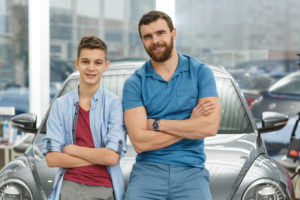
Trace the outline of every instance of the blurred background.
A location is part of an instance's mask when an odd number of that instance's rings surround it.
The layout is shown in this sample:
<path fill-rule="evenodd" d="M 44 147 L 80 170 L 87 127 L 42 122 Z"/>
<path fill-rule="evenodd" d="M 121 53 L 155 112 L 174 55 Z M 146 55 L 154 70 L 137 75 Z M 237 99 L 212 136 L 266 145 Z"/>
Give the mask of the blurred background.
<path fill-rule="evenodd" d="M 76 56 L 78 42 L 83 35 L 95 35 L 101 38 L 107 43 L 109 51 L 109 57 L 111 61 L 144 59 L 148 57 L 144 50 L 138 34 L 138 21 L 143 14 L 154 9 L 162 10 L 171 15 L 177 29 L 176 45 L 179 52 L 191 55 L 210 65 L 222 65 L 231 72 L 243 91 L 249 105 L 258 122 L 262 110 L 279 111 L 289 115 L 292 119 L 287 127 L 281 131 L 285 134 L 275 132 L 263 136 L 268 148 L 268 153 L 276 158 L 276 155 L 285 154 L 296 113 L 300 111 L 300 76 L 295 75 L 286 79 L 276 86 L 277 81 L 294 72 L 299 70 L 297 53 L 300 53 L 300 28 L 298 20 L 300 16 L 300 0 L 170 0 L 51 0 L 49 5 L 50 13 L 50 69 L 49 100 L 51 100 L 67 76 L 75 70 L 73 61 Z M 29 55 L 28 0 L 0 0 L 0 106 L 13 106 L 16 114 L 29 112 Z M 281 108 L 286 101 L 286 107 Z"/>

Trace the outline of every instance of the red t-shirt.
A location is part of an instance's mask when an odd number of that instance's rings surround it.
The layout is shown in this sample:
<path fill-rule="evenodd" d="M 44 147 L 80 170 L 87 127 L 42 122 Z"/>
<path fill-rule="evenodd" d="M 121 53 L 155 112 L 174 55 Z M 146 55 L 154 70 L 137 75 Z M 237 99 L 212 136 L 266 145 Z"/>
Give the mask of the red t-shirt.
<path fill-rule="evenodd" d="M 64 179 L 79 183 L 82 183 L 87 185 L 98 186 L 112 187 L 112 183 L 106 166 L 100 165 L 91 165 L 93 166 L 89 166 L 74 168 L 69 169 L 64 176 Z M 77 123 L 76 134 L 76 145 L 93 148 L 95 148 L 90 128 L 89 117 L 89 111 L 86 111 L 79 106 L 79 114 Z"/>

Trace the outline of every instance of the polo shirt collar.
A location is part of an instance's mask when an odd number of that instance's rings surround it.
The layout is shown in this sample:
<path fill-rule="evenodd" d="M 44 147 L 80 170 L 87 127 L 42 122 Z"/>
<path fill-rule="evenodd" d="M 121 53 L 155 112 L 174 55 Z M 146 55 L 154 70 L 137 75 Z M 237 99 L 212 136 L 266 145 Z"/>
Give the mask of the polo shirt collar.
<path fill-rule="evenodd" d="M 179 53 L 178 52 L 178 57 L 179 61 L 175 72 L 173 75 L 174 76 L 182 72 L 190 71 L 189 70 L 189 62 L 188 57 L 183 55 Z M 149 59 L 145 64 L 146 72 L 146 76 L 152 76 L 154 78 L 158 79 L 162 79 L 161 76 L 156 73 L 152 66 L 151 60 Z"/>

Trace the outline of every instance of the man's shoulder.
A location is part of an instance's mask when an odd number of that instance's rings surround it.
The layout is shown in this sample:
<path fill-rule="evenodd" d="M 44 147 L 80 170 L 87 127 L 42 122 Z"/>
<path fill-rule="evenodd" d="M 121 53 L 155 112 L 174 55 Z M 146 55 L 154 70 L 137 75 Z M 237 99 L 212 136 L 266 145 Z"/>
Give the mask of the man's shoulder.
<path fill-rule="evenodd" d="M 190 56 L 184 55 L 189 61 L 189 65 L 191 70 L 193 71 L 191 72 L 197 72 L 197 74 L 200 73 L 200 74 L 207 73 L 212 71 L 210 67 L 206 64 L 200 60 L 194 57 Z"/>
<path fill-rule="evenodd" d="M 190 67 L 194 69 L 198 69 L 197 70 L 204 68 L 209 68 L 207 65 L 198 59 L 194 57 L 186 55 L 183 55 L 184 58 L 188 59 Z"/>
<path fill-rule="evenodd" d="M 146 61 L 141 67 L 136 70 L 135 71 L 132 75 L 129 76 L 125 82 L 125 84 L 139 83 L 143 78 L 144 76 L 145 78 L 146 72 Z"/>

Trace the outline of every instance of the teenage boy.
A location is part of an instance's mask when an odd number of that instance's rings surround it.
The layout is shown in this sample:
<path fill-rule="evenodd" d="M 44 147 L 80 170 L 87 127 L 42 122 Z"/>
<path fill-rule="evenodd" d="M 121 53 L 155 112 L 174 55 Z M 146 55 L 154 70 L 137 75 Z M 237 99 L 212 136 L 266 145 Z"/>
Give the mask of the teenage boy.
<path fill-rule="evenodd" d="M 165 13 L 157 11 L 152 11 L 142 16 L 139 23 L 139 33 L 145 49 L 151 58 L 126 81 L 123 92 L 124 120 L 131 141 L 137 153 L 136 163 L 133 167 L 125 196 L 125 200 L 143 200 L 147 199 L 172 200 L 178 199 L 187 200 L 211 200 L 209 185 L 209 174 L 205 167 L 204 138 L 216 135 L 220 119 L 220 104 L 213 74 L 209 67 L 192 57 L 177 53 L 174 43 L 176 32 L 170 17 Z"/>
<path fill-rule="evenodd" d="M 107 46 L 103 41 L 94 36 L 91 36 L 82 38 L 78 46 L 78 54 L 75 60 L 75 65 L 80 74 L 79 85 L 77 89 L 59 98 L 53 103 L 47 122 L 47 131 L 46 136 L 43 140 L 44 144 L 43 148 L 43 152 L 46 156 L 46 160 L 49 167 L 59 167 L 55 180 L 52 193 L 49 197 L 49 199 L 61 200 L 92 199 L 113 200 L 111 199 L 122 200 L 124 197 L 124 185 L 123 176 L 120 168 L 119 161 L 126 151 L 126 134 L 123 119 L 122 102 L 120 98 L 99 86 L 102 74 L 108 69 L 110 63 L 107 59 Z"/>

